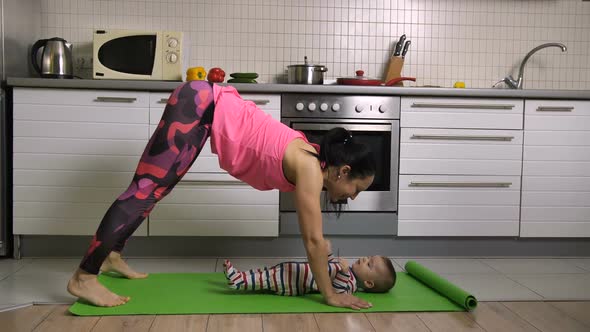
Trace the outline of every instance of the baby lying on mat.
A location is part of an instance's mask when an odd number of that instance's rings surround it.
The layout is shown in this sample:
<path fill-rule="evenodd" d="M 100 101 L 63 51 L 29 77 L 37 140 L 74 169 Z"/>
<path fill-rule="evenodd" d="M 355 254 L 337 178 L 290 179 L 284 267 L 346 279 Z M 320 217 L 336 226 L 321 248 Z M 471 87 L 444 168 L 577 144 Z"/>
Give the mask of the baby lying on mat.
<path fill-rule="evenodd" d="M 238 290 L 269 290 L 278 295 L 294 296 L 319 291 L 314 279 L 308 262 L 283 262 L 273 266 L 254 269 L 244 272 L 235 269 L 229 260 L 224 261 L 224 272 L 230 288 Z M 330 255 L 328 265 L 329 272 L 333 287 L 339 293 L 347 293 L 351 294 L 359 290 L 366 292 L 381 293 L 387 292 L 394 286 L 396 279 L 396 273 L 392 263 L 388 258 L 381 256 L 362 257 L 351 266 L 343 259 L 337 259 Z"/>

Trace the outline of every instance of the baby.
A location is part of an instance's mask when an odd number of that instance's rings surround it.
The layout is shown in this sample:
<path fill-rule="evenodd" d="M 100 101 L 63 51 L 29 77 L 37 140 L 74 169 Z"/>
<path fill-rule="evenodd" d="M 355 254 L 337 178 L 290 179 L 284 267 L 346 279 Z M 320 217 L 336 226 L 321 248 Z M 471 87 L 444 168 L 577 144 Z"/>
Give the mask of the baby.
<path fill-rule="evenodd" d="M 235 269 L 229 260 L 224 261 L 224 272 L 230 288 L 238 290 L 266 290 L 271 291 L 278 295 L 295 296 L 319 291 L 314 279 L 308 262 L 283 262 L 273 266 L 254 269 L 244 272 Z M 328 266 L 329 273 L 334 289 L 339 293 L 347 293 L 351 294 L 359 290 L 366 292 L 381 293 L 387 292 L 394 286 L 396 279 L 396 273 L 392 263 L 388 258 L 381 256 L 362 257 L 349 267 L 346 260 L 334 258 L 330 254 Z"/>

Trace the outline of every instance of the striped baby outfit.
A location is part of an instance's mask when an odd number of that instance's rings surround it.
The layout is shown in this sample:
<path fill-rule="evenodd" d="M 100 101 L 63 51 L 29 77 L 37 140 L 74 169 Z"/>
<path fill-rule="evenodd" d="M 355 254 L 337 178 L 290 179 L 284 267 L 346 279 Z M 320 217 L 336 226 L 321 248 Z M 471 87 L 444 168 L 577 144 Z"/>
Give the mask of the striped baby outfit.
<path fill-rule="evenodd" d="M 262 290 L 266 290 L 271 291 L 278 295 L 289 296 L 295 296 L 319 291 L 312 274 L 309 262 L 283 262 L 271 267 L 266 267 L 244 271 L 240 271 L 234 268 L 230 261 L 226 260 L 224 264 L 225 275 L 231 288 L 242 290 L 249 290 L 253 291 Z M 328 269 L 332 285 L 337 293 L 347 293 L 351 294 L 357 291 L 356 278 L 354 274 L 350 268 L 343 270 L 336 259 L 330 258 L 328 265 Z"/>

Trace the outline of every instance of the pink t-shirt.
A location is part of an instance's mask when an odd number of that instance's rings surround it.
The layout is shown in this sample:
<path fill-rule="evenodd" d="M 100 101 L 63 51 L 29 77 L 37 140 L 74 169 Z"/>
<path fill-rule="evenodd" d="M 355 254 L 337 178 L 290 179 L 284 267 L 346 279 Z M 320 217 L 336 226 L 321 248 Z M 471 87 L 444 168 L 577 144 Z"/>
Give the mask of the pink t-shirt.
<path fill-rule="evenodd" d="M 213 153 L 217 154 L 220 167 L 225 170 L 231 175 L 259 190 L 268 190 L 277 189 L 283 192 L 293 191 L 296 187 L 286 179 L 283 172 L 282 161 L 287 146 L 292 140 L 300 138 L 308 142 L 304 134 L 292 129 L 273 118 L 261 110 L 252 102 L 243 100 L 234 87 L 228 86 L 223 87 L 213 84 L 215 109 L 211 133 L 211 148 Z M 318 150 L 317 145 L 313 145 Z"/>

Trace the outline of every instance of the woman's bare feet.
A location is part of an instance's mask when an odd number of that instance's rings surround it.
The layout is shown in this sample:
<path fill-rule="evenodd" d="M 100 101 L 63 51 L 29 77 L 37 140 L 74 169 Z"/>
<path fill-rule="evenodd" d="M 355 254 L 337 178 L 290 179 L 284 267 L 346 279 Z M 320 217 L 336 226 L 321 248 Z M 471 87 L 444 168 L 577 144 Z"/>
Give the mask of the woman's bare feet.
<path fill-rule="evenodd" d="M 69 281 L 67 288 L 68 292 L 73 295 L 89 302 L 97 306 L 108 307 L 118 306 L 124 304 L 130 300 L 130 297 L 120 296 L 108 290 L 108 289 L 98 282 L 97 275 L 90 274 L 80 269 L 78 269 Z"/>
<path fill-rule="evenodd" d="M 147 278 L 149 274 L 137 272 L 131 269 L 127 264 L 121 257 L 120 253 L 112 251 L 109 255 L 105 260 L 102 265 L 100 269 L 103 272 L 115 272 L 120 274 L 129 279 L 140 279 Z"/>

